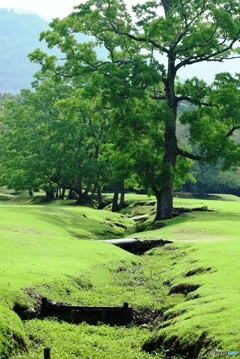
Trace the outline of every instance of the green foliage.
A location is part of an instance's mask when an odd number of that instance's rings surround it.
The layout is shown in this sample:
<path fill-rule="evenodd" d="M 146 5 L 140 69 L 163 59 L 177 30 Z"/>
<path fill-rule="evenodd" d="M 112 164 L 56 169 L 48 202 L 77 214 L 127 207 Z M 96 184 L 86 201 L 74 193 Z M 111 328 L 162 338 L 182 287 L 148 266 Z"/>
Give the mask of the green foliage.
<path fill-rule="evenodd" d="M 219 158 L 223 158 L 223 168 L 225 169 L 236 168 L 239 159 L 237 154 L 239 150 L 239 142 L 235 134 L 239 128 L 239 113 L 239 75 L 233 76 L 228 73 L 217 74 L 212 86 L 211 90 L 208 94 L 208 102 L 209 106 L 201 106 L 190 112 L 186 112 L 181 114 L 180 119 L 181 123 L 189 125 L 189 142 L 193 145 L 197 145 L 203 161 L 204 162 L 216 163 Z"/>
<path fill-rule="evenodd" d="M 45 190 L 60 187 L 68 189 L 73 188 L 81 196 L 81 187 L 90 189 L 100 178 L 104 181 L 106 164 L 99 157 L 101 145 L 106 135 L 107 125 L 107 117 L 104 111 L 97 111 L 98 103 L 98 97 L 93 103 L 83 96 L 81 90 L 74 91 L 72 87 L 61 81 L 56 84 L 50 76 L 43 78 L 37 73 L 34 85 L 36 91 L 22 90 L 22 103 L 11 101 L 5 103 L 2 118 L 2 122 L 7 130 L 2 132 L 1 136 L 2 150 L 1 154 L 2 172 L 2 181 L 10 187 L 19 190 L 41 188 Z"/>
<path fill-rule="evenodd" d="M 202 80 L 200 80 L 196 77 L 194 77 L 194 78 L 186 80 L 184 83 L 178 82 L 176 88 L 176 92 L 181 95 L 184 96 L 190 96 L 189 99 L 191 99 L 191 104 L 200 106 L 202 102 L 208 97 L 211 90 L 211 87 L 206 83 Z"/>
<path fill-rule="evenodd" d="M 196 180 L 196 185 L 193 186 L 193 191 L 198 192 L 201 196 L 205 196 L 209 193 L 227 193 L 238 194 L 239 184 L 239 171 L 222 171 L 222 163 L 219 161 L 216 166 L 206 165 L 199 163 L 195 163 L 193 167 L 193 174 Z"/>
<path fill-rule="evenodd" d="M 40 37 L 46 40 L 49 47 L 58 46 L 60 50 L 66 54 L 66 61 L 62 66 L 54 62 L 53 58 L 39 56 L 36 51 L 30 55 L 33 60 L 42 63 L 42 70 L 53 69 L 61 76 L 70 77 L 75 84 L 79 84 L 83 76 L 92 74 L 93 82 L 98 81 L 98 89 L 101 93 L 103 105 L 112 108 L 113 129 L 124 130 L 126 149 L 130 152 L 129 148 L 135 146 L 135 136 L 138 136 L 138 148 L 128 156 L 120 147 L 123 158 L 122 164 L 123 172 L 117 170 L 115 162 L 113 164 L 113 179 L 120 175 L 122 184 L 123 177 L 134 178 L 139 186 L 151 187 L 160 202 L 156 217 L 171 218 L 172 200 L 171 194 L 174 184 L 179 185 L 179 178 L 186 176 L 191 162 L 176 160 L 180 156 L 192 159 L 202 158 L 205 162 L 215 162 L 220 158 L 226 158 L 226 166 L 230 166 L 227 159 L 231 152 L 238 152 L 238 146 L 227 137 L 234 127 L 228 127 L 223 113 L 219 114 L 218 109 L 220 105 L 215 103 L 217 90 L 196 78 L 190 79 L 182 84 L 176 81 L 178 72 L 183 67 L 206 61 L 219 61 L 232 58 L 238 51 L 237 45 L 239 40 L 239 5 L 235 0 L 228 4 L 222 0 L 213 5 L 211 1 L 196 1 L 183 5 L 181 1 L 159 3 L 152 1 L 134 6 L 133 11 L 136 18 L 134 22 L 124 2 L 118 2 L 114 0 L 110 2 L 90 0 L 76 7 L 76 11 L 63 20 L 54 20 L 50 25 L 52 31 L 43 32 Z M 183 100 L 197 107 L 192 113 L 182 114 L 181 121 L 190 125 L 190 144 L 198 144 L 199 156 L 180 149 L 176 136 L 177 107 Z M 93 49 L 100 45 L 108 51 L 108 60 L 100 60 Z M 93 41 L 79 45 L 74 34 L 83 33 L 87 36 L 92 36 Z M 118 148 L 123 135 L 115 136 L 113 145 L 107 148 Z M 159 59 L 159 54 L 166 54 L 169 64 L 163 65 Z M 149 98 L 158 100 L 149 112 Z M 135 99 L 140 100 L 146 107 L 140 109 Z M 162 209 L 162 203 L 169 204 Z M 158 122 L 157 131 L 153 126 Z M 158 119 L 154 119 L 158 111 Z M 210 121 L 214 117 L 214 124 Z M 138 164 L 134 169 L 134 162 Z M 238 117 L 235 112 L 234 119 Z M 225 83 L 230 81 L 225 78 Z M 140 166 L 144 171 L 139 171 Z M 179 173 L 180 163 L 182 167 Z"/>
<path fill-rule="evenodd" d="M 238 52 L 239 30 L 239 5 L 235 0 L 228 4 L 222 0 L 213 6 L 212 2 L 198 1 L 183 5 L 181 1 L 159 3 L 151 2 L 133 7 L 136 18 L 134 22 L 124 3 L 113 0 L 109 2 L 90 0 L 76 7 L 76 11 L 62 20 L 56 18 L 50 25 L 51 29 L 41 33 L 40 39 L 47 42 L 49 49 L 57 48 L 65 55 L 62 64 L 54 54 L 50 56 L 39 48 L 29 55 L 32 62 L 41 64 L 41 70 L 33 84 L 34 93 L 24 92 L 25 104 L 6 109 L 3 121 L 9 127 L 3 136 L 3 149 L 2 163 L 10 163 L 9 170 L 3 164 L 3 177 L 9 178 L 9 185 L 19 189 L 40 187 L 50 191 L 58 187 L 73 190 L 78 194 L 79 203 L 86 203 L 86 197 L 90 192 L 92 199 L 97 189 L 100 194 L 101 187 L 108 183 L 118 183 L 150 188 L 158 199 L 157 219 L 171 218 L 172 212 L 172 195 L 174 187 L 178 187 L 187 180 L 194 180 L 189 174 L 193 159 L 215 164 L 219 158 L 224 160 L 223 167 L 227 169 L 238 165 L 239 144 L 231 136 L 238 128 L 239 80 L 238 75 L 219 74 L 211 87 L 196 77 L 181 83 L 177 80 L 178 71 L 183 67 L 200 62 L 229 60 Z M 182 148 L 176 136 L 177 109 L 183 101 L 190 103 L 194 110 L 181 113 L 180 122 L 189 127 L 189 144 L 198 148 L 198 155 Z M 104 48 L 107 54 L 105 59 L 99 58 L 96 49 L 100 47 Z M 167 65 L 162 64 L 158 54 L 164 54 L 168 57 Z M 8 139 L 14 139 L 15 150 L 7 145 Z M 80 33 L 85 35 L 85 41 L 81 43 L 77 40 Z M 27 129 L 20 140 L 20 128 Z M 8 123 L 11 116 L 19 125 Z M 33 122 L 41 123 L 41 128 Z M 47 108 L 41 103 L 48 103 Z M 31 129 L 27 124 L 32 122 Z"/>

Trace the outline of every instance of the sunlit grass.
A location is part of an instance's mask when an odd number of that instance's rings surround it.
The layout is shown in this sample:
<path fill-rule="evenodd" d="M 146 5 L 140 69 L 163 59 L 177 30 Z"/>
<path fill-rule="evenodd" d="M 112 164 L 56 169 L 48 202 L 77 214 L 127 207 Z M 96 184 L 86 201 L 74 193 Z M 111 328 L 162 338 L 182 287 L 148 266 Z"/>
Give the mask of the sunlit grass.
<path fill-rule="evenodd" d="M 160 349 L 179 345 L 185 352 L 189 346 L 199 345 L 199 359 L 208 358 L 211 349 L 234 350 L 240 351 L 240 315 L 238 305 L 240 294 L 240 248 L 239 244 L 240 228 L 240 202 L 238 197 L 225 196 L 221 199 L 207 200 L 174 198 L 174 207 L 205 208 L 211 211 L 194 211 L 164 222 L 165 226 L 158 230 L 132 233 L 134 237 L 170 239 L 173 243 L 167 246 L 153 249 L 141 257 L 137 257 L 106 243 L 96 243 L 96 239 L 125 236 L 125 229 L 133 226 L 133 221 L 118 214 L 113 214 L 108 211 L 97 211 L 87 207 L 63 206 L 60 201 L 47 205 L 23 205 L 24 200 L 18 205 L 8 201 L 3 201 L 0 207 L 0 245 L 1 249 L 0 266 L 1 321 L 0 332 L 3 336 L 0 343 L 5 343 L 5 348 L 0 349 L 1 353 L 9 353 L 12 349 L 6 346 L 12 345 L 10 331 L 27 342 L 27 337 L 31 339 L 30 352 L 16 355 L 12 358 L 33 359 L 42 358 L 43 346 L 52 346 L 52 358 L 118 358 L 135 359 L 161 358 L 160 354 L 148 354 L 140 349 L 148 336 L 157 338 Z M 27 305 L 33 303 L 24 292 L 25 287 L 31 287 L 36 291 L 52 299 L 74 304 L 95 305 L 122 305 L 123 301 L 128 301 L 133 308 L 164 311 L 164 321 L 152 328 L 153 332 L 138 327 L 128 328 L 118 328 L 101 325 L 95 327 L 84 324 L 77 326 L 50 320 L 41 321 L 35 320 L 22 324 L 19 318 L 11 310 L 15 302 Z M 154 198 L 148 199 L 147 196 L 130 194 L 125 196 L 130 205 L 129 215 L 142 214 L 150 214 L 149 224 L 154 217 Z M 195 290 L 187 292 L 182 291 L 189 285 L 197 286 Z M 6 359 L 6 355 L 2 354 L 1 359 Z M 125 269 L 119 271 L 119 265 Z M 136 201 L 141 203 L 135 206 Z"/>
<path fill-rule="evenodd" d="M 169 280 L 169 290 L 171 293 L 172 288 L 178 288 L 188 284 L 200 286 L 195 290 L 185 294 L 185 300 L 178 303 L 166 311 L 166 321 L 161 325 L 158 333 L 165 345 L 173 337 L 177 335 L 183 347 L 188 347 L 191 337 L 196 339 L 198 335 L 205 333 L 214 347 L 208 349 L 236 350 L 240 352 L 240 323 L 239 321 L 240 315 L 238 302 L 240 297 L 240 266 L 239 262 L 240 250 L 239 242 L 235 240 L 222 242 L 203 242 L 191 244 L 187 244 L 179 243 L 178 246 L 181 251 L 177 250 L 166 252 L 167 249 L 155 250 L 156 254 L 164 251 L 171 257 L 173 265 L 164 272 L 165 280 Z M 202 348 L 202 352 L 207 351 Z"/>
<path fill-rule="evenodd" d="M 182 199 L 178 198 L 174 200 L 174 207 L 193 208 L 205 208 L 209 211 L 194 211 L 189 213 L 185 213 L 180 216 L 164 222 L 165 226 L 163 228 L 152 231 L 146 231 L 136 234 L 142 238 L 147 237 L 169 239 L 176 241 L 223 241 L 233 239 L 238 239 L 240 234 L 240 201 L 238 201 L 238 197 L 231 196 L 229 201 L 229 195 L 224 201 L 216 200 Z M 155 217 L 152 215 L 151 220 Z M 232 200 L 236 197 L 236 201 Z"/>
<path fill-rule="evenodd" d="M 108 278 L 110 271 L 117 268 L 120 262 L 135 262 L 134 256 L 113 246 L 94 241 L 94 239 L 111 238 L 122 236 L 125 231 L 134 222 L 120 215 L 102 211 L 95 211 L 91 208 L 52 206 L 39 206 L 10 204 L 4 200 L 0 206 L 0 312 L 1 329 L 0 334 L 0 357 L 6 359 L 16 344 L 26 342 L 22 324 L 17 315 L 11 311 L 15 304 L 28 306 L 33 304 L 33 300 L 25 294 L 25 289 L 31 287 L 36 292 L 55 300 L 65 300 L 71 302 L 76 299 L 81 287 L 100 284 Z"/>
<path fill-rule="evenodd" d="M 17 356 L 14 358 L 29 359 L 43 358 L 43 347 L 52 347 L 51 352 L 53 358 L 70 359 L 81 358 L 104 359 L 142 359 L 159 358 L 159 355 L 151 355 L 141 351 L 141 345 L 148 336 L 148 331 L 134 327 L 130 328 L 120 327 L 112 327 L 105 325 L 91 326 L 84 323 L 79 325 L 72 325 L 65 323 L 60 323 L 54 320 L 42 321 L 35 320 L 26 324 L 25 329 L 31 336 L 35 349 L 28 353 Z"/>

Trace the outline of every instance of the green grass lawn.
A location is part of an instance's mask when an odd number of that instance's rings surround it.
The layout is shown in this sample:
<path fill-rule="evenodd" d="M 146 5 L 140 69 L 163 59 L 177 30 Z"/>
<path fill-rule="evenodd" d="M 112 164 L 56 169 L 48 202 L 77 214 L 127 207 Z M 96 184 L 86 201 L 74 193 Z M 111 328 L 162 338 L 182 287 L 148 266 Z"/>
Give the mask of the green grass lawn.
<path fill-rule="evenodd" d="M 218 199 L 204 200 L 175 198 L 174 203 L 175 207 L 207 207 L 210 211 L 189 212 L 165 222 L 164 228 L 143 232 L 133 233 L 134 223 L 127 216 L 149 213 L 149 217 L 145 227 L 150 225 L 154 215 L 154 198 L 132 194 L 125 196 L 129 205 L 124 211 L 126 215 L 112 213 L 106 210 L 98 211 L 85 207 L 63 206 L 61 201 L 43 205 L 33 205 L 31 200 L 17 199 L 11 194 L 4 194 L 4 200 L 0 201 L 0 246 L 1 250 L 0 263 L 0 359 L 9 358 L 11 353 L 16 353 L 10 358 L 35 359 L 41 359 L 44 346 L 51 346 L 53 359 L 96 358 L 138 359 L 165 358 L 165 351 L 169 349 L 172 358 L 178 357 L 196 359 L 210 358 L 210 350 L 231 350 L 240 351 L 240 316 L 238 303 L 240 295 L 240 274 L 239 267 L 240 247 L 239 243 L 240 227 L 240 199 L 233 196 L 222 196 Z M 160 311 L 162 319 L 146 328 L 140 328 L 137 324 L 128 328 L 112 327 L 101 325 L 95 327 L 84 324 L 77 326 L 52 320 L 34 320 L 22 322 L 12 309 L 17 304 L 24 306 L 33 305 L 35 301 L 25 293 L 26 287 L 51 299 L 73 304 L 96 305 L 121 305 L 125 301 L 138 310 L 143 311 Z M 123 237 L 128 233 L 141 238 L 160 238 L 172 240 L 173 243 L 161 248 L 155 248 L 139 258 L 107 243 L 97 243 L 95 239 Z M 27 353 L 19 352 L 19 348 L 29 348 Z M 119 271 L 119 266 L 124 267 L 124 271 Z M 150 353 L 141 350 L 142 346 Z"/>
<path fill-rule="evenodd" d="M 171 348 L 173 352 L 185 354 L 189 350 L 189 358 L 194 358 L 211 357 L 207 355 L 212 349 L 227 350 L 238 350 L 240 353 L 240 325 L 239 320 L 240 314 L 239 310 L 240 286 L 240 266 L 239 262 L 240 250 L 239 242 L 236 240 L 192 243 L 185 244 L 178 242 L 170 251 L 168 248 L 151 250 L 160 258 L 167 255 L 172 262 L 170 267 L 166 268 L 162 277 L 168 288 L 168 298 L 182 294 L 183 298 L 176 304 L 166 308 L 164 316 L 164 321 L 157 327 L 152 340 L 157 337 L 159 346 L 163 345 L 166 348 Z"/>
<path fill-rule="evenodd" d="M 181 294 L 185 298 L 165 311 L 165 319 L 157 328 L 150 341 L 160 347 L 171 348 L 172 353 L 182 353 L 184 358 L 188 349 L 189 353 L 188 358 L 208 358 L 210 350 L 235 351 L 240 352 L 240 312 L 239 308 L 240 292 L 240 205 L 239 198 L 232 196 L 225 196 L 220 200 L 175 199 L 175 207 L 186 207 L 193 208 L 206 206 L 211 211 L 201 212 L 190 212 L 166 222 L 163 228 L 153 231 L 147 231 L 137 234 L 143 238 L 147 237 L 169 239 L 173 241 L 173 249 L 154 249 L 149 254 L 162 258 L 168 256 L 171 261 L 171 266 L 165 269 L 161 279 L 168 283 L 169 298 Z"/>
<path fill-rule="evenodd" d="M 92 239 L 102 239 L 104 235 L 112 237 L 122 236 L 125 228 L 132 225 L 132 221 L 124 218 L 117 214 L 112 214 L 104 211 L 98 212 L 90 208 L 66 207 L 30 206 L 25 206 L 10 205 L 6 206 L 0 206 L 0 230 L 1 248 L 0 269 L 3 274 L 1 280 L 10 287 L 15 286 L 33 285 L 36 281 L 43 283 L 50 280 L 55 280 L 56 276 L 60 279 L 67 275 L 75 275 L 86 268 L 96 264 L 131 256 L 124 252 L 116 250 L 112 245 L 106 252 L 104 243 L 97 243 Z M 16 274 L 16 267 L 18 270 Z"/>
<path fill-rule="evenodd" d="M 138 233 L 138 237 L 171 239 L 171 240 L 184 242 L 185 241 L 208 241 L 206 242 L 215 241 L 213 242 L 234 239 L 239 239 L 240 231 L 240 202 L 238 197 L 225 195 L 222 200 L 210 200 L 186 199 L 174 198 L 174 207 L 179 208 L 183 207 L 190 208 L 200 208 L 205 207 L 210 211 L 194 211 L 189 213 L 185 213 L 180 216 L 170 220 L 164 221 L 165 225 L 164 227 L 154 231 L 146 231 Z M 154 216 L 152 215 L 149 220 L 149 222 L 153 220 Z"/>
<path fill-rule="evenodd" d="M 24 289 L 31 287 L 37 292 L 55 300 L 67 300 L 71 303 L 82 288 L 99 284 L 106 281 L 111 270 L 115 270 L 120 263 L 125 262 L 131 263 L 137 260 L 133 255 L 105 243 L 98 243 L 93 239 L 111 238 L 122 236 L 126 228 L 133 225 L 133 221 L 126 218 L 121 215 L 102 211 L 96 211 L 90 208 L 86 208 L 67 206 L 43 206 L 17 205 L 4 201 L 0 206 L 0 248 L 1 252 L 0 261 L 0 348 L 1 357 L 6 358 L 14 347 L 27 342 L 22 324 L 17 315 L 11 311 L 15 304 L 29 306 L 33 301 L 25 294 Z"/>

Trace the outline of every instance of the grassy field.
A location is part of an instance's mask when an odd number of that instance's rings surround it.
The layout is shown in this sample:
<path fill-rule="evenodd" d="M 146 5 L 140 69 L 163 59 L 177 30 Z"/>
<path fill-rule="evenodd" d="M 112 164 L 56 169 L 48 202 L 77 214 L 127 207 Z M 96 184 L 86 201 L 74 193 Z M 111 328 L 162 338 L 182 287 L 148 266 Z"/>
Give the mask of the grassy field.
<path fill-rule="evenodd" d="M 233 351 L 240 351 L 240 316 L 238 304 L 240 289 L 239 257 L 240 253 L 239 239 L 240 229 L 240 199 L 233 196 L 220 196 L 213 200 L 184 199 L 175 198 L 175 207 L 204 208 L 210 210 L 189 212 L 165 222 L 161 229 L 152 230 L 152 221 L 154 214 L 154 198 L 149 199 L 145 196 L 127 195 L 128 207 L 124 210 L 125 214 L 115 214 L 108 211 L 97 211 L 87 207 L 63 206 L 61 200 L 53 204 L 33 205 L 31 200 L 7 193 L 0 195 L 0 245 L 1 249 L 0 266 L 0 358 L 42 359 L 44 346 L 51 346 L 53 359 L 96 358 L 137 359 L 162 358 L 166 356 L 196 359 L 210 358 L 210 350 Z M 91 326 L 84 323 L 78 326 L 53 320 L 33 320 L 22 322 L 12 310 L 16 305 L 25 306 L 34 305 L 34 298 L 28 295 L 29 292 L 46 296 L 51 299 L 73 304 L 96 305 L 121 305 L 125 300 L 140 313 L 136 322 L 127 328 L 103 325 Z M 171 240 L 173 243 L 161 248 L 152 249 L 142 256 L 135 256 L 106 243 L 96 243 L 96 239 L 123 237 L 130 234 L 142 238 L 161 238 Z M 134 233 L 134 222 L 127 217 L 149 213 L 149 218 L 141 227 L 141 232 Z M 157 314 L 153 321 L 153 313 Z M 125 268 L 120 271 L 120 266 Z"/>
<path fill-rule="evenodd" d="M 210 350 L 223 351 L 240 351 L 240 325 L 239 321 L 240 315 L 238 303 L 240 296 L 240 266 L 239 262 L 240 254 L 240 205 L 239 198 L 232 196 L 221 196 L 221 200 L 175 199 L 175 207 L 206 208 L 210 211 L 184 213 L 186 214 L 166 222 L 163 228 L 152 231 L 140 232 L 138 236 L 144 238 L 161 238 L 173 240 L 173 247 L 169 246 L 162 249 L 155 249 L 148 253 L 157 256 L 169 256 L 172 262 L 170 267 L 166 268 L 163 280 L 168 286 L 170 296 L 181 293 L 185 299 L 165 311 L 164 320 L 158 327 L 147 347 L 152 348 L 162 346 L 171 349 L 172 353 L 178 353 L 191 358 L 211 357 L 209 354 Z"/>
<path fill-rule="evenodd" d="M 99 285 L 107 280 L 109 273 L 122 263 L 134 263 L 139 261 L 134 256 L 115 247 L 102 243 L 96 243 L 93 239 L 112 238 L 121 236 L 128 227 L 133 225 L 133 221 L 120 215 L 102 211 L 98 212 L 90 208 L 82 208 L 73 206 L 31 205 L 19 205 L 11 201 L 11 196 L 2 196 L 4 200 L 0 202 L 0 247 L 1 251 L 0 262 L 0 309 L 0 352 L 2 358 L 7 358 L 10 352 L 19 346 L 26 347 L 28 341 L 22 323 L 12 309 L 17 305 L 28 306 L 34 304 L 32 299 L 25 293 L 25 288 L 33 288 L 35 292 L 55 300 L 67 301 L 71 303 L 77 300 L 78 294 L 81 289 L 93 285 Z"/>
<path fill-rule="evenodd" d="M 238 223 L 240 220 L 240 201 L 231 201 L 207 200 L 202 201 L 196 200 L 183 200 L 177 199 L 174 205 L 181 207 L 195 208 L 199 207 L 200 208 L 205 207 L 210 211 L 203 211 L 186 213 L 179 217 L 177 217 L 171 220 L 165 221 L 166 226 L 158 230 L 148 232 L 147 230 L 137 236 L 142 237 L 148 237 L 169 239 L 183 242 L 188 241 L 192 242 L 196 240 L 197 242 L 202 241 L 210 242 L 211 241 L 217 242 L 216 241 L 239 239 L 239 228 Z"/>

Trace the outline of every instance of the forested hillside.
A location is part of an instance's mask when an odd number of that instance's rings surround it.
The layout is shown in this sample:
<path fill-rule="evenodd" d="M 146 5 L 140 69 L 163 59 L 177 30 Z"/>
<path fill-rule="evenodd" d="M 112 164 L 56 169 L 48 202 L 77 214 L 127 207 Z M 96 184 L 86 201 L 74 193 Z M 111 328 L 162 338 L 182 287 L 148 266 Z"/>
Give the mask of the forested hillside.
<path fill-rule="evenodd" d="M 48 28 L 48 23 L 37 16 L 32 14 L 20 14 L 4 9 L 0 9 L 0 44 L 1 42 L 0 51 L 0 93 L 12 93 L 14 94 L 19 93 L 21 88 L 29 88 L 32 80 L 32 75 L 41 68 L 35 64 L 31 64 L 27 56 L 30 52 L 39 47 L 44 50 L 48 48 L 43 42 L 39 42 L 39 33 Z"/>

